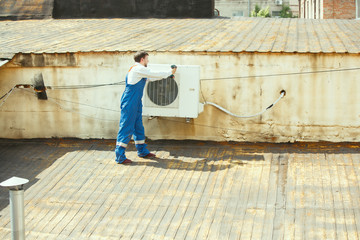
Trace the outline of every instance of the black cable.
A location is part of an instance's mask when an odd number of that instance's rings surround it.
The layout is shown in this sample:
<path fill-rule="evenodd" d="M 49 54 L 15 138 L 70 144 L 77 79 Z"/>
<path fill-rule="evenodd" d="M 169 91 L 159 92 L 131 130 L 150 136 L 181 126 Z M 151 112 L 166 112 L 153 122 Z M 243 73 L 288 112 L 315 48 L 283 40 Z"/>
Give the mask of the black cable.
<path fill-rule="evenodd" d="M 9 90 L 6 94 L 1 97 L 0 96 L 0 100 L 7 96 L 13 89 L 13 88 Z"/>
<path fill-rule="evenodd" d="M 67 89 L 78 89 L 93 88 L 106 86 L 123 85 L 125 84 L 125 81 L 120 81 L 122 82 L 118 82 L 105 84 L 85 85 L 77 85 L 59 86 L 45 86 L 49 89 L 55 89 L 53 90 L 60 89 L 64 90 Z"/>
<path fill-rule="evenodd" d="M 200 79 L 201 81 L 218 80 L 227 80 L 234 79 L 253 78 L 266 77 L 285 76 L 295 75 L 310 74 L 319 73 L 338 72 L 345 71 L 360 70 L 360 66 L 359 68 L 337 69 L 330 70 L 312 71 L 307 72 L 289 73 L 272 74 L 260 75 L 247 76 L 233 77 L 228 77 L 216 78 Z"/>

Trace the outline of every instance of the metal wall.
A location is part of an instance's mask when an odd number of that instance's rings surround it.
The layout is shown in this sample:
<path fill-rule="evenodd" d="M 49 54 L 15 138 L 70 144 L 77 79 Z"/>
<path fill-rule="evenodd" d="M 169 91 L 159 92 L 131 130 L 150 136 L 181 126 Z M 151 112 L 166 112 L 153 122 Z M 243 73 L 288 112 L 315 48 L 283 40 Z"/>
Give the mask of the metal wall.
<path fill-rule="evenodd" d="M 277 142 L 298 141 L 360 141 L 360 95 L 359 70 L 342 70 L 358 67 L 360 55 L 342 54 L 320 54 L 216 53 L 165 53 L 150 53 L 150 63 L 201 65 L 201 84 L 202 94 L 207 101 L 214 102 L 237 114 L 247 115 L 261 111 L 279 97 L 279 93 L 282 89 L 286 90 L 286 96 L 273 108 L 261 116 L 249 119 L 238 119 L 230 116 L 211 106 L 205 106 L 204 111 L 189 123 L 180 118 L 143 118 L 147 136 L 152 139 L 191 139 L 225 141 Z M 0 109 L 0 138 L 38 138 L 61 137 L 94 138 L 115 138 L 118 130 L 120 98 L 124 86 L 106 86 L 97 88 L 66 90 L 47 90 L 48 100 L 38 100 L 32 89 L 16 89 Z M 0 97 L 16 84 L 30 83 L 35 74 L 42 73 L 46 86 L 54 86 L 110 83 L 124 80 L 126 73 L 133 62 L 131 53 L 92 53 L 29 55 L 20 54 L 0 69 Z M 209 79 L 241 76 L 242 78 L 215 80 Z"/>

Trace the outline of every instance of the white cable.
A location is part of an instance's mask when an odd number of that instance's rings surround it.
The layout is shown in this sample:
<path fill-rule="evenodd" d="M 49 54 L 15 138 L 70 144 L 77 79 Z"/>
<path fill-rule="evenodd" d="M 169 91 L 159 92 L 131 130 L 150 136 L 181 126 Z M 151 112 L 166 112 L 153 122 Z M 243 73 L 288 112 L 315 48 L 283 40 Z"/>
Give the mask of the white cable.
<path fill-rule="evenodd" d="M 14 90 L 15 88 L 14 86 L 7 94 L 7 95 L 3 101 L 2 102 L 1 104 L 0 102 L 0 107 L 4 104 L 7 99 L 11 94 Z"/>
<path fill-rule="evenodd" d="M 214 103 L 210 102 L 204 102 L 204 105 L 211 105 L 230 115 L 239 118 L 250 118 L 258 116 L 262 114 L 268 110 L 269 109 L 273 107 L 280 99 L 284 97 L 285 93 L 285 91 L 281 91 L 280 96 L 275 102 L 270 105 L 265 109 L 262 111 L 252 115 L 243 116 L 237 115 L 233 113 L 232 113 L 228 110 Z"/>

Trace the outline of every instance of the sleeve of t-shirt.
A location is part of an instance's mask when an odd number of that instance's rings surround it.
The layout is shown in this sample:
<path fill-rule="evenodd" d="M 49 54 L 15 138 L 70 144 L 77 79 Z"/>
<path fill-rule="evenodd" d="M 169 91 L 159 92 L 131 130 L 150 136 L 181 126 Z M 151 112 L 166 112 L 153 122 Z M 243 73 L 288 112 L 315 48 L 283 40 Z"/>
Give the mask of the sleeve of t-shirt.
<path fill-rule="evenodd" d="M 169 77 L 172 73 L 172 71 L 171 70 L 167 71 L 154 71 L 149 68 L 145 67 L 139 67 L 133 70 L 139 75 L 137 76 L 141 76 L 143 78 L 148 78 L 149 81 L 153 81 L 158 80 L 160 79 Z"/>

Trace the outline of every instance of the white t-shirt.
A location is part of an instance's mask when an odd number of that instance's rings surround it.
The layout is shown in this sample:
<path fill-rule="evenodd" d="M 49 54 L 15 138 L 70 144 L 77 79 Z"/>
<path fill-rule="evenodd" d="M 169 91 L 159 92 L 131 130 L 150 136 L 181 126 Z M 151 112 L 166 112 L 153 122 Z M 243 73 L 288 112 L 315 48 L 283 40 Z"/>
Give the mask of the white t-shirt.
<path fill-rule="evenodd" d="M 127 80 L 128 84 L 133 85 L 137 83 L 143 78 L 147 78 L 147 80 L 152 81 L 158 80 L 160 79 L 169 77 L 172 73 L 172 71 L 171 70 L 164 72 L 162 72 L 154 71 L 146 67 L 141 64 L 136 62 L 135 64 L 130 70 L 128 74 L 128 78 Z"/>

